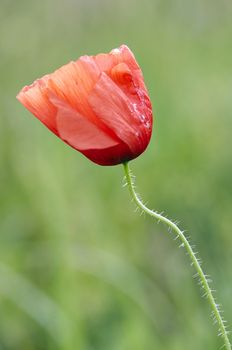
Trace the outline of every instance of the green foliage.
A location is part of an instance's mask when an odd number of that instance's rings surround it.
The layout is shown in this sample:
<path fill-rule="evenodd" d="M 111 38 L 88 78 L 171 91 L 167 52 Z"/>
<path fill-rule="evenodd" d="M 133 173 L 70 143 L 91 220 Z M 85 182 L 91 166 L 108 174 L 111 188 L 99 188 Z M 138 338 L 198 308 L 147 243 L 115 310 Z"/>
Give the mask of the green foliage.
<path fill-rule="evenodd" d="M 50 133 L 16 101 L 15 96 L 22 86 L 83 54 L 94 54 L 107 51 L 124 43 L 129 44 L 142 68 L 154 107 L 155 120 L 153 137 L 147 152 L 130 165 L 137 176 L 138 189 L 150 206 L 181 222 L 181 227 L 187 230 L 203 259 L 204 268 L 212 277 L 225 311 L 225 318 L 232 322 L 231 288 L 232 244 L 231 228 L 232 194 L 231 188 L 232 166 L 231 42 L 232 28 L 231 22 L 232 6 L 228 1 L 165 1 L 157 0 L 131 1 L 82 0 L 10 1 L 2 0 L 0 7 L 0 78 L 0 195 L 0 350 L 74 350 L 126 350 L 155 349 L 176 350 L 185 349 L 188 343 L 188 350 L 216 350 L 222 345 L 209 318 L 209 309 L 193 280 L 188 258 L 177 247 L 165 227 L 135 214 L 127 192 L 122 186 L 123 169 L 119 166 L 106 168 L 94 165 Z"/>

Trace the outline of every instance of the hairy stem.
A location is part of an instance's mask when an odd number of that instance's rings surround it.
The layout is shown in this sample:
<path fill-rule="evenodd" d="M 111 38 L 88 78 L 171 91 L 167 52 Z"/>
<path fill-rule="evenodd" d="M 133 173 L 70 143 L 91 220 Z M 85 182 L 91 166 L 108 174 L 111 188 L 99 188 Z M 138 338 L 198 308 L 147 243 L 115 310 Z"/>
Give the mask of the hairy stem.
<path fill-rule="evenodd" d="M 201 286 L 204 291 L 204 294 L 207 298 L 212 309 L 215 321 L 219 327 L 219 335 L 221 335 L 223 339 L 225 348 L 227 350 L 231 350 L 231 345 L 228 337 L 228 333 L 226 329 L 225 322 L 222 317 L 219 308 L 219 306 L 216 302 L 211 289 L 209 285 L 209 281 L 203 271 L 199 260 L 193 250 L 189 242 L 185 236 L 183 231 L 173 222 L 169 219 L 154 211 L 146 207 L 143 203 L 139 197 L 136 192 L 134 183 L 132 179 L 132 175 L 128 163 L 123 163 L 125 174 L 128 187 L 132 198 L 138 207 L 147 214 L 153 217 L 159 221 L 165 224 L 176 233 L 181 242 L 181 246 L 185 248 L 187 253 L 190 257 L 191 263 L 195 268 L 197 272 L 196 276 L 199 277 L 199 281 Z"/>

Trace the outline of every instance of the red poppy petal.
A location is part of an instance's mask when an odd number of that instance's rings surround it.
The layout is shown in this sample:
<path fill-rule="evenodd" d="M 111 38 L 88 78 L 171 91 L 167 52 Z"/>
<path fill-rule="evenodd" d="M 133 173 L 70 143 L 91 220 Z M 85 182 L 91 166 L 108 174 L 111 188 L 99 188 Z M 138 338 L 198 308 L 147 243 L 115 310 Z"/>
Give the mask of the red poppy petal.
<path fill-rule="evenodd" d="M 109 74 L 112 68 L 117 65 L 121 63 L 124 63 L 128 65 L 131 70 L 135 70 L 140 69 L 133 54 L 129 48 L 125 45 L 121 45 L 119 48 L 113 49 L 110 53 L 106 54 L 99 54 L 93 57 L 99 68 L 101 72 L 105 72 Z"/>
<path fill-rule="evenodd" d="M 114 140 L 95 125 L 92 123 L 78 112 L 62 101 L 55 98 L 51 98 L 52 102 L 57 108 L 57 126 L 59 133 L 60 137 L 74 148 L 78 150 L 99 149 L 111 147 L 115 146 L 119 143 Z"/>
<path fill-rule="evenodd" d="M 88 158 L 94 162 L 100 165 L 114 165 L 122 163 L 134 158 L 135 158 L 135 155 L 133 155 L 128 146 L 122 142 L 116 146 L 105 149 L 95 149 L 82 151 L 83 154 Z"/>
<path fill-rule="evenodd" d="M 65 65 L 50 75 L 50 79 L 48 83 L 49 89 L 53 95 L 57 96 L 58 99 L 62 100 L 78 111 L 80 113 L 85 116 L 91 120 L 97 119 L 96 118 L 88 104 L 87 99 L 89 93 L 92 89 L 96 83 L 100 75 L 99 69 L 92 57 L 87 56 L 83 56 L 75 62 L 71 62 Z"/>
<path fill-rule="evenodd" d="M 138 128 L 141 123 L 138 118 L 135 112 L 132 104 L 128 98 L 118 86 L 104 73 L 102 73 L 101 77 L 90 94 L 88 99 L 89 103 L 99 119 L 103 121 L 107 126 L 111 128 L 120 139 L 127 144 L 133 153 L 137 153 L 140 147 L 139 132 Z"/>
<path fill-rule="evenodd" d="M 52 103 L 50 102 L 47 90 L 47 86 L 48 76 L 44 76 L 43 78 L 37 80 L 29 86 L 25 86 L 20 92 L 17 96 L 17 99 L 33 114 L 52 131 L 57 134 L 56 122 L 55 117 L 56 113 L 56 109 Z"/>

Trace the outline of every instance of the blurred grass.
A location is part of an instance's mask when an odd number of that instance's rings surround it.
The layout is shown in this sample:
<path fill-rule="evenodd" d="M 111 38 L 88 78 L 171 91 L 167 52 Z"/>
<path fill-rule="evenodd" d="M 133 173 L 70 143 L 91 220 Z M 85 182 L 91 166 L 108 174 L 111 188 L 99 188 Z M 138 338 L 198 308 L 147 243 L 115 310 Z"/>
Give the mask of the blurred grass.
<path fill-rule="evenodd" d="M 130 46 L 142 68 L 154 107 L 155 121 L 153 138 L 147 152 L 131 165 L 137 177 L 139 190 L 151 206 L 181 221 L 181 225 L 186 228 L 202 257 L 206 271 L 211 274 L 218 292 L 218 298 L 224 306 L 226 319 L 232 324 L 231 290 L 232 286 L 231 224 L 232 220 L 232 139 L 231 64 L 232 6 L 229 1 L 153 1 L 59 0 L 35 2 L 27 0 L 0 0 L 0 141 L 0 262 L 5 268 L 0 270 L 0 349 L 9 350 L 72 349 L 95 350 L 161 349 L 170 350 L 209 350 L 218 349 L 221 343 L 209 318 L 209 311 L 206 301 L 201 298 L 192 278 L 188 260 L 163 227 L 135 214 L 127 192 L 122 187 L 122 170 L 120 166 L 107 168 L 98 167 L 64 144 L 50 133 L 16 101 L 15 96 L 22 86 L 83 54 L 94 54 L 107 51 L 124 43 Z M 57 334 L 57 340 L 51 334 Z"/>

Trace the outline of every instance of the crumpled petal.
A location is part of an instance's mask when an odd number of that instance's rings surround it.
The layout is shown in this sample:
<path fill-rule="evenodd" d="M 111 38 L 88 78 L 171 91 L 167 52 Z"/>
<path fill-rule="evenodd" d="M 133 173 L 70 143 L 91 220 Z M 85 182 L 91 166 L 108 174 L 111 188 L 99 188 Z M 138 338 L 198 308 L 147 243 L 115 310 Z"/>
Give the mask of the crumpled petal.
<path fill-rule="evenodd" d="M 58 135 L 56 124 L 56 107 L 50 102 L 47 88 L 47 84 L 48 76 L 44 76 L 43 78 L 37 80 L 29 86 L 25 86 L 20 92 L 17 96 L 17 99 L 34 115 L 43 123 L 53 132 Z"/>
<path fill-rule="evenodd" d="M 99 119 L 109 126 L 122 141 L 126 143 L 133 153 L 139 153 L 144 146 L 143 133 L 143 129 L 141 126 L 141 120 L 134 109 L 133 105 L 120 88 L 104 73 L 102 73 L 101 77 L 90 94 L 88 99 L 89 103 Z"/>
<path fill-rule="evenodd" d="M 67 104 L 62 101 L 55 98 L 51 98 L 52 102 L 57 108 L 57 113 L 56 117 L 57 123 L 57 127 L 60 137 L 71 146 L 79 151 L 91 149 L 99 149 L 112 147 L 118 145 L 117 141 L 113 139 L 94 124 L 91 122 L 77 111 L 73 109 Z"/>

